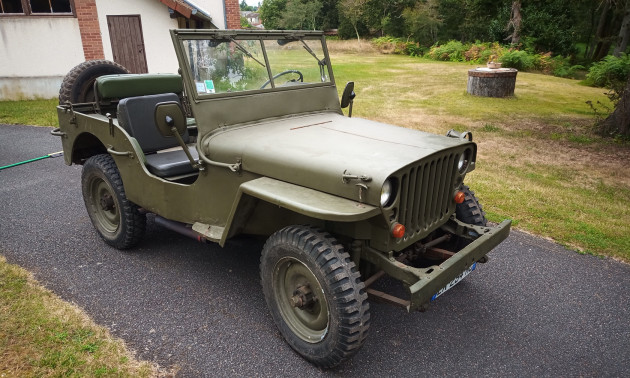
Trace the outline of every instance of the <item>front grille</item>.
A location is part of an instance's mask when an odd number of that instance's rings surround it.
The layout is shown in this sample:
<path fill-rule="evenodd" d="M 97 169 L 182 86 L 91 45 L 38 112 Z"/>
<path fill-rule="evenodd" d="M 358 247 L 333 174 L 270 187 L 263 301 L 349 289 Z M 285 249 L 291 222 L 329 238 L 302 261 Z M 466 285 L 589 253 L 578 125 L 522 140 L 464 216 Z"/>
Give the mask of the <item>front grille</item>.
<path fill-rule="evenodd" d="M 398 221 L 406 227 L 406 234 L 404 238 L 397 240 L 401 243 L 420 234 L 423 237 L 437 225 L 443 224 L 454 210 L 455 204 L 452 198 L 455 183 L 458 173 L 456 165 L 460 152 L 448 151 L 448 152 L 432 156 L 427 159 L 407 167 L 396 174 L 400 183 L 400 190 L 399 213 Z"/>

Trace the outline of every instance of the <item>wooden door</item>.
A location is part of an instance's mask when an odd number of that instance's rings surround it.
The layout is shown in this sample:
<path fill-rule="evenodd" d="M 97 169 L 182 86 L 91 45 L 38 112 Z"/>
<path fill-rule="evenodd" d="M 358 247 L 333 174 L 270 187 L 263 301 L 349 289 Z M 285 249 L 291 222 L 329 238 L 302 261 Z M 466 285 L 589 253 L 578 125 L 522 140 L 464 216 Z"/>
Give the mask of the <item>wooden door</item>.
<path fill-rule="evenodd" d="M 111 16 L 107 15 L 107 20 L 114 61 L 122 65 L 133 73 L 148 73 L 142 30 L 140 15 L 131 15 Z"/>

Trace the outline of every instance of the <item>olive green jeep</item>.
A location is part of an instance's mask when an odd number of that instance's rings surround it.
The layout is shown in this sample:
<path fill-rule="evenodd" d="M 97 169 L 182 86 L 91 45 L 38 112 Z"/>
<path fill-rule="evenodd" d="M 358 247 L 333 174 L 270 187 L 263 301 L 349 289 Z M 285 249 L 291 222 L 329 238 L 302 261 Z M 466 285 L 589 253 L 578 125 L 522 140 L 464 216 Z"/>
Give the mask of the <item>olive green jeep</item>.
<path fill-rule="evenodd" d="M 476 148 L 471 133 L 450 132 L 440 136 L 352 117 L 353 83 L 347 84 L 340 101 L 324 37 L 321 32 L 291 31 L 173 30 L 171 34 L 180 67 L 179 74 L 127 74 L 125 68 L 108 61 L 88 61 L 74 68 L 63 81 L 58 109 L 59 127 L 51 133 L 61 137 L 66 164 L 82 164 L 82 190 L 87 211 L 94 226 L 105 242 L 119 249 L 132 248 L 142 241 L 148 213 L 155 223 L 202 242 L 223 244 L 240 233 L 267 237 L 260 259 L 262 290 L 275 323 L 292 348 L 317 366 L 332 367 L 353 355 L 363 345 L 370 323 L 368 296 L 412 310 L 424 310 L 428 304 L 471 272 L 509 234 L 510 220 L 490 227 L 475 196 L 464 183 L 465 176 L 475 168 Z M 402 282 L 405 295 L 374 289 L 373 282 L 386 275 Z"/>

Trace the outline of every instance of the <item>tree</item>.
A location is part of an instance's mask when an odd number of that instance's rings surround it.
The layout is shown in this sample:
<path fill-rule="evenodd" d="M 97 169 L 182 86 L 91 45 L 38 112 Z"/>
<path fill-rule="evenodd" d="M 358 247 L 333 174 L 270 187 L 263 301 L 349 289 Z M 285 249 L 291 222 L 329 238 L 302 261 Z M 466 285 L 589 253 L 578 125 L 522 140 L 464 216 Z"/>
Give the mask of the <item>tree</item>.
<path fill-rule="evenodd" d="M 425 45 L 431 45 L 437 42 L 437 35 L 439 27 L 442 23 L 438 10 L 439 5 L 437 0 L 421 0 L 412 8 L 407 8 L 403 11 L 402 16 L 405 22 L 405 27 L 408 38 L 413 37 L 414 40 Z"/>
<path fill-rule="evenodd" d="M 616 105 L 615 110 L 600 124 L 600 131 L 607 135 L 621 135 L 625 137 L 630 137 L 630 78 L 629 78 L 624 91 Z"/>
<path fill-rule="evenodd" d="M 618 57 L 626 50 L 630 36 L 630 1 L 626 0 L 625 5 L 623 19 L 619 32 L 617 44 L 614 51 L 614 56 Z"/>
<path fill-rule="evenodd" d="M 510 20 L 507 26 L 507 31 L 512 30 L 512 34 L 505 39 L 510 41 L 511 44 L 516 45 L 520 42 L 521 24 L 522 20 L 521 11 L 521 0 L 515 0 L 512 2 L 511 15 Z"/>
<path fill-rule="evenodd" d="M 369 0 L 341 0 L 339 4 L 339 8 L 341 13 L 347 18 L 352 25 L 355 31 L 357 39 L 360 44 L 360 38 L 357 26 L 364 14 L 366 5 Z"/>
<path fill-rule="evenodd" d="M 287 4 L 287 0 L 263 0 L 263 1 L 259 9 L 261 20 L 266 29 L 280 29 L 283 16 Z"/>
<path fill-rule="evenodd" d="M 242 0 L 240 4 L 240 10 L 243 11 L 254 11 L 256 10 L 254 6 L 248 6 L 245 0 Z"/>
<path fill-rule="evenodd" d="M 281 27 L 285 29 L 292 29 L 296 30 L 305 29 L 310 29 L 314 30 L 318 28 L 317 18 L 322 8 L 322 2 L 318 0 L 287 0 L 286 7 L 280 22 Z"/>

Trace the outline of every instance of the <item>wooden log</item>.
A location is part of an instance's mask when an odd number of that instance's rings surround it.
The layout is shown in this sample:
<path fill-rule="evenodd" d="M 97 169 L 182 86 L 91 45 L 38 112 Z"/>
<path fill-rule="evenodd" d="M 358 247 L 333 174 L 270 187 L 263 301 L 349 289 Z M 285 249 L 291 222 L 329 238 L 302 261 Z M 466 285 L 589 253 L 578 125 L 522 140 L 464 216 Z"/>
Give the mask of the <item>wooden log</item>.
<path fill-rule="evenodd" d="M 517 69 L 505 68 L 494 69 L 486 68 L 477 68 L 468 71 L 467 93 L 474 95 L 488 97 L 497 97 L 499 98 L 513 96 L 514 92 L 517 73 Z"/>

